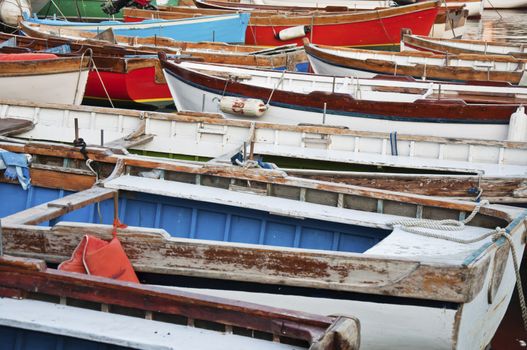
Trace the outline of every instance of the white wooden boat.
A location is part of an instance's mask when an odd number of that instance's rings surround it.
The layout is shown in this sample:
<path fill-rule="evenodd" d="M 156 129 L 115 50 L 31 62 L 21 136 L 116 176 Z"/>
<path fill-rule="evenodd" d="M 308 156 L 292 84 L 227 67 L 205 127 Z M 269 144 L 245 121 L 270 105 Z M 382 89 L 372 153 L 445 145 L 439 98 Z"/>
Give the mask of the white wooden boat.
<path fill-rule="evenodd" d="M 88 56 L 65 58 L 59 58 L 54 55 L 44 54 L 9 54 L 9 58 L 15 56 L 16 60 L 0 60 L 0 98 L 4 98 L 23 100 L 31 102 L 74 104 L 78 105 L 82 102 L 92 59 Z"/>
<path fill-rule="evenodd" d="M 100 145 L 101 130 L 104 130 L 104 146 L 113 148 L 119 153 L 122 146 L 144 155 L 155 155 L 173 158 L 210 160 L 210 164 L 231 164 L 231 157 L 242 151 L 248 158 L 263 157 L 264 161 L 275 162 L 279 166 L 334 170 L 329 173 L 318 171 L 304 172 L 292 169 L 287 171 L 298 176 L 323 179 L 331 178 L 335 181 L 439 196 L 473 198 L 480 197 L 499 202 L 525 202 L 527 198 L 525 179 L 527 175 L 527 142 L 488 141 L 464 138 L 459 139 L 360 131 L 326 126 L 298 126 L 222 119 L 215 115 L 192 113 L 170 114 L 109 109 L 92 107 L 37 104 L 32 105 L 0 101 L 0 135 L 13 135 L 26 140 L 46 140 L 63 144 L 75 138 L 75 118 L 79 126 L 78 133 L 88 145 Z M 44 155 L 33 146 L 28 146 L 35 160 L 33 178 L 41 177 L 43 182 L 50 174 L 37 172 L 37 164 L 46 165 L 44 160 L 38 160 Z M 398 172 L 400 174 L 362 174 L 348 172 L 358 168 L 371 171 Z M 0 148 L 22 153 L 26 148 L 22 145 L 15 147 L 1 143 Z M 115 159 L 107 158 L 104 163 L 115 164 Z M 34 125 L 29 131 L 27 124 Z M 100 155 L 95 158 L 103 162 Z M 399 172 L 414 173 L 404 175 Z"/>
<path fill-rule="evenodd" d="M 350 76 L 360 78 L 372 78 L 379 74 L 411 76 L 415 78 L 446 81 L 492 81 L 505 82 L 526 86 L 527 82 L 526 60 L 509 56 L 474 54 L 442 54 L 423 52 L 392 52 L 356 49 L 350 48 L 340 48 L 311 44 L 306 40 L 305 47 L 314 73 L 335 76 Z"/>
<path fill-rule="evenodd" d="M 459 6 L 449 6 L 445 9 L 442 7 L 429 34 L 430 37 L 439 38 L 460 38 L 464 35 L 466 21 L 469 16 L 469 12 L 464 5 Z"/>
<path fill-rule="evenodd" d="M 437 53 L 447 53 L 458 54 L 462 53 L 477 54 L 504 55 L 509 55 L 521 58 L 527 57 L 527 46 L 522 44 L 501 42 L 491 42 L 479 40 L 444 39 L 440 39 L 415 35 L 406 31 L 402 36 L 400 47 L 401 51 L 427 51 Z"/>
<path fill-rule="evenodd" d="M 469 14 L 468 15 L 469 18 L 477 18 L 481 17 L 482 14 L 484 9 L 483 0 L 482 1 L 476 0 L 467 0 L 469 1 L 461 0 L 446 0 L 447 7 L 448 6 L 457 6 L 464 5 L 466 10 L 468 10 Z"/>
<path fill-rule="evenodd" d="M 527 1 L 525 0 L 484 0 L 484 8 L 487 9 L 501 9 L 522 8 L 526 8 L 527 6 Z"/>
<path fill-rule="evenodd" d="M 521 258 L 524 248 L 525 212 L 518 208 L 482 205 L 411 195 L 269 175 L 257 170 L 249 170 L 240 178 L 227 171 L 209 172 L 207 177 L 158 159 L 157 167 L 165 170 L 165 179 L 146 178 L 134 173 L 119 176 L 119 169 L 103 186 L 120 192 L 120 213 L 129 227 L 119 230 L 119 237 L 137 271 L 152 277 L 145 282 L 156 281 L 178 286 L 177 276 L 188 276 L 187 288 L 199 283 L 206 288 L 201 293 L 282 306 L 323 315 L 356 315 L 361 321 L 361 349 L 482 349 L 489 343 L 505 312 L 515 286 L 515 275 L 509 244 L 502 238 L 490 236 L 496 226 L 505 227 L 511 238 L 516 256 Z M 53 263 L 66 259 L 82 236 L 88 232 L 106 239 L 111 236 L 112 226 L 99 224 L 92 203 L 101 202 L 100 215 L 110 222 L 115 208 L 100 196 L 94 199 L 95 189 L 49 202 L 3 219 L 4 247 L 9 254 L 40 257 Z M 477 212 L 471 222 L 454 232 L 424 230 L 441 235 L 441 239 L 408 232 L 408 227 L 393 223 L 414 218 L 462 220 Z M 146 162 L 135 161 L 135 166 L 150 169 Z M 67 214 L 70 222 L 57 222 L 57 218 Z M 37 225 L 44 220 L 51 220 L 50 226 Z M 125 159 L 120 169 L 127 169 Z M 88 205 L 85 210 L 73 211 Z M 191 181 L 199 178 L 199 185 Z"/>
<path fill-rule="evenodd" d="M 265 122 L 295 124 L 308 123 L 347 126 L 356 130 L 363 130 L 451 137 L 464 137 L 486 139 L 506 139 L 510 117 L 527 96 L 527 88 L 507 86 L 490 86 L 445 83 L 409 81 L 405 79 L 366 79 L 280 72 L 187 62 L 170 62 L 162 60 L 165 76 L 177 109 L 221 113 L 228 118 L 260 120 Z M 241 102 L 257 111 L 248 114 L 247 108 L 231 108 L 237 97 L 242 98 Z M 254 99 L 247 102 L 244 98 Z"/>

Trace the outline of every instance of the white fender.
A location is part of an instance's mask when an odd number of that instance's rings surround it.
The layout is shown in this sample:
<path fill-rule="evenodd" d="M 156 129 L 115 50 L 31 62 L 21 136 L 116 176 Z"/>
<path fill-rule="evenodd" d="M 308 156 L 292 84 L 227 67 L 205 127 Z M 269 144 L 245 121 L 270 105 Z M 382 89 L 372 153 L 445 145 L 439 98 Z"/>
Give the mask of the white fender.
<path fill-rule="evenodd" d="M 30 4 L 28 0 L 0 0 L 0 21 L 8 25 L 13 26 L 17 26 L 19 17 L 23 16 L 24 12 L 29 17 L 31 13 Z"/>
<path fill-rule="evenodd" d="M 511 116 L 509 124 L 508 135 L 507 140 L 512 141 L 527 142 L 527 114 L 525 114 L 525 108 L 521 105 Z"/>
<path fill-rule="evenodd" d="M 224 96 L 220 100 L 219 104 L 221 112 L 227 113 L 241 115 L 249 117 L 260 117 L 264 115 L 267 110 L 267 107 L 263 101 L 259 99 L 248 99 L 237 97 Z"/>
<path fill-rule="evenodd" d="M 284 29 L 280 31 L 277 35 L 277 39 L 284 41 L 285 41 L 306 36 L 310 31 L 309 27 L 301 25 Z"/>

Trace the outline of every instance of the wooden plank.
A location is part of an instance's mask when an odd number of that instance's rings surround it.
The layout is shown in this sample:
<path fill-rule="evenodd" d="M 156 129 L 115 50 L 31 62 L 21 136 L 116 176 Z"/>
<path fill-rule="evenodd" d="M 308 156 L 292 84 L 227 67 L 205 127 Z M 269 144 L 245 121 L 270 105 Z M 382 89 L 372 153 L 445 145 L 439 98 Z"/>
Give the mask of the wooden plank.
<path fill-rule="evenodd" d="M 53 219 L 93 203 L 102 201 L 106 199 L 113 198 L 117 193 L 117 191 L 99 187 L 92 187 L 90 189 L 80 192 L 31 208 L 25 210 L 6 217 L 2 219 L 3 225 L 21 224 L 32 225 Z"/>
<path fill-rule="evenodd" d="M 55 167 L 41 168 L 41 165 L 36 164 L 32 164 L 30 171 L 32 185 L 42 187 L 63 189 L 69 191 L 82 191 L 91 188 L 95 183 L 95 175 L 88 171 L 84 171 L 79 169 L 75 169 Z"/>
<path fill-rule="evenodd" d="M 11 135 L 21 133 L 32 129 L 34 126 L 33 122 L 28 120 L 11 118 L 2 118 L 0 121 L 0 135 Z"/>
<path fill-rule="evenodd" d="M 356 253 L 331 252 L 240 244 L 186 239 L 171 237 L 164 230 L 130 227 L 119 230 L 119 238 L 136 271 L 161 274 L 190 276 L 206 278 L 295 286 L 372 294 L 468 303 L 481 290 L 490 259 L 483 257 L 470 266 L 441 264 L 435 261 L 427 263 L 420 260 L 375 257 Z M 108 240 L 112 238 L 112 226 L 104 225 L 69 223 L 60 223 L 51 228 L 43 227 L 6 225 L 3 230 L 6 244 L 4 250 L 12 255 L 37 257 L 56 263 L 67 259 L 86 233 Z"/>
<path fill-rule="evenodd" d="M 146 134 L 144 135 L 139 136 L 132 138 L 130 138 L 124 137 L 105 144 L 105 147 L 107 147 L 111 149 L 114 148 L 122 148 L 126 149 L 133 148 L 140 145 L 145 144 L 153 140 L 155 136 L 156 135 L 150 134 Z"/>

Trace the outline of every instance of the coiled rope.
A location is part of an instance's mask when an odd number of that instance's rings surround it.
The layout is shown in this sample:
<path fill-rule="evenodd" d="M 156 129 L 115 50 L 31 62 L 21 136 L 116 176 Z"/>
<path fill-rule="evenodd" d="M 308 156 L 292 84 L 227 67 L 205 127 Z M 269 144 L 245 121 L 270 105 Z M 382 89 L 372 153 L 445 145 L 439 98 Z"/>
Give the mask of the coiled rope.
<path fill-rule="evenodd" d="M 447 240 L 458 243 L 465 244 L 473 243 L 484 239 L 496 233 L 496 230 L 491 231 L 480 236 L 470 239 L 464 239 L 427 231 L 422 229 L 429 229 L 443 231 L 462 231 L 467 223 L 469 223 L 478 213 L 481 207 L 488 204 L 488 200 L 484 200 L 477 203 L 470 215 L 462 221 L 448 219 L 444 220 L 418 219 L 413 218 L 407 219 L 397 220 L 390 223 L 391 226 L 400 226 L 404 231 L 428 237 Z"/>

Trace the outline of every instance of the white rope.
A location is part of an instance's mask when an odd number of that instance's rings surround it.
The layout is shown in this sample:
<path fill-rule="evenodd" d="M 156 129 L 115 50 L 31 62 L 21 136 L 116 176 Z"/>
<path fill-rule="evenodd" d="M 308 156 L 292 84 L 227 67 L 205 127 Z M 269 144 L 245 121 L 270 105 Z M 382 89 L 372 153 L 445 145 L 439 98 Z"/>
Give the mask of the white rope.
<path fill-rule="evenodd" d="M 286 70 L 284 70 L 278 82 L 274 87 L 270 94 L 270 95 L 266 104 L 267 107 L 269 107 L 270 102 L 273 95 L 276 89 L 281 85 L 283 81 L 285 76 Z"/>
<path fill-rule="evenodd" d="M 465 224 L 469 223 L 476 215 L 479 211 L 481 207 L 490 203 L 486 200 L 477 203 L 470 215 L 462 221 L 449 219 L 443 220 L 419 219 L 413 218 L 397 220 L 390 223 L 391 226 L 400 226 L 403 231 L 433 238 L 441 239 L 463 244 L 475 243 L 495 234 L 497 230 L 490 231 L 480 236 L 470 239 L 454 237 L 435 232 L 431 232 L 426 230 L 427 229 L 442 231 L 447 231 L 451 232 L 456 231 L 461 231 L 465 228 Z"/>
<path fill-rule="evenodd" d="M 86 166 L 95 174 L 96 180 L 96 184 L 99 183 L 99 179 L 98 174 L 92 167 L 91 164 L 93 161 L 92 159 L 87 159 L 86 162 Z"/>
<path fill-rule="evenodd" d="M 408 219 L 398 220 L 391 223 L 392 226 L 399 225 L 404 231 L 428 237 L 450 241 L 463 244 L 467 244 L 477 242 L 492 236 L 492 241 L 495 242 L 501 237 L 505 238 L 508 242 L 511 252 L 513 263 L 514 272 L 516 277 L 516 283 L 524 327 L 527 332 L 527 306 L 522 287 L 519 262 L 512 238 L 504 229 L 497 227 L 493 230 L 471 239 L 465 239 L 428 231 L 422 229 L 430 229 L 444 231 L 460 231 L 464 229 L 465 225 L 471 221 L 478 213 L 482 206 L 487 205 L 489 202 L 485 200 L 478 203 L 468 217 L 461 221 L 446 219 L 448 220 L 412 219 Z"/>
<path fill-rule="evenodd" d="M 116 108 L 115 107 L 107 90 L 104 83 L 102 78 L 93 59 L 93 57 L 91 57 L 91 61 L 98 77 L 105 93 L 112 108 Z"/>
<path fill-rule="evenodd" d="M 260 168 L 260 166 L 257 161 L 249 159 L 248 159 L 244 161 L 240 161 L 237 159 L 234 161 L 240 166 L 246 169 L 251 168 Z"/>

